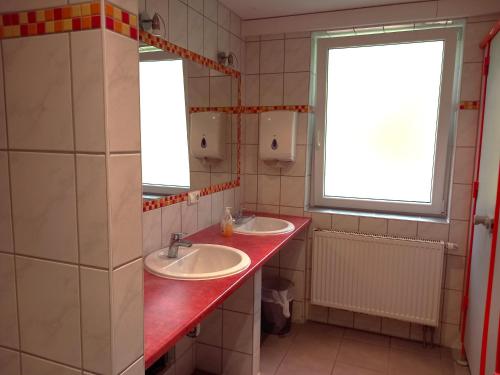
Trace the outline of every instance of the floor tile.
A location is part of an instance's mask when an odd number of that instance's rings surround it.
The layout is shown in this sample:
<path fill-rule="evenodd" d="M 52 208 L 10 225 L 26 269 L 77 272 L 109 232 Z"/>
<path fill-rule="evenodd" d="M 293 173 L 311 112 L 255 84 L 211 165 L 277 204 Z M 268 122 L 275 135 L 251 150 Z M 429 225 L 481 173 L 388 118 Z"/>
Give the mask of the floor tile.
<path fill-rule="evenodd" d="M 342 363 L 337 363 L 334 368 L 332 375 L 382 375 L 387 374 L 384 372 L 380 372 L 362 368 L 349 365 Z"/>
<path fill-rule="evenodd" d="M 392 375 L 400 374 L 413 375 L 442 375 L 442 366 L 440 357 L 424 355 L 416 352 L 398 350 L 393 348 L 390 353 L 389 365 L 390 367 L 389 374 Z"/>
<path fill-rule="evenodd" d="M 440 357 L 441 355 L 441 349 L 439 346 L 435 345 L 431 347 L 429 346 L 424 346 L 421 341 L 416 341 L 408 340 L 397 338 L 391 338 L 391 349 L 401 350 L 406 351 L 416 352 L 423 355 L 428 355 Z"/>
<path fill-rule="evenodd" d="M 363 342 L 370 344 L 384 346 L 388 347 L 390 343 L 390 339 L 388 336 L 352 329 L 346 329 L 344 334 L 344 338 L 351 340 Z"/>
<path fill-rule="evenodd" d="M 369 344 L 364 342 L 345 339 L 344 340 L 341 345 L 337 360 L 338 363 L 343 363 L 381 372 L 386 372 L 388 367 L 389 351 L 389 347 L 378 345 Z"/>

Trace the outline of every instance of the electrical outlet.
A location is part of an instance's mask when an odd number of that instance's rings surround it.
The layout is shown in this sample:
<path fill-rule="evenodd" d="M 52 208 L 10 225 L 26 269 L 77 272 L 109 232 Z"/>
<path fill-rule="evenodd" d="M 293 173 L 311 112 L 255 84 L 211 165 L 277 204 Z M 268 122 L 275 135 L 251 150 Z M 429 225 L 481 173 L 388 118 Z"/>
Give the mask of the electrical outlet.
<path fill-rule="evenodd" d="M 190 205 L 197 204 L 200 199 L 200 191 L 198 190 L 194 190 L 196 191 L 191 191 L 188 193 L 188 197 L 187 204 Z"/>

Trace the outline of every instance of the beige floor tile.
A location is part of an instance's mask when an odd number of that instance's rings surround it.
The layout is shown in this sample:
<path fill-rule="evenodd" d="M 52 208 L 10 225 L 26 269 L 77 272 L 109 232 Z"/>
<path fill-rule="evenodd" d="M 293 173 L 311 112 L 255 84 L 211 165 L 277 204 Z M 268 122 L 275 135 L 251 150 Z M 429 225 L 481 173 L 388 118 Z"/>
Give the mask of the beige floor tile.
<path fill-rule="evenodd" d="M 387 374 L 384 372 L 380 372 L 362 368 L 349 365 L 341 363 L 337 363 L 334 368 L 332 375 L 380 375 Z"/>
<path fill-rule="evenodd" d="M 436 345 L 432 347 L 428 346 L 424 347 L 421 341 L 408 340 L 396 338 L 392 337 L 391 340 L 391 349 L 395 349 L 399 350 L 415 352 L 423 355 L 427 355 L 441 357 L 441 347 Z"/>
<path fill-rule="evenodd" d="M 389 365 L 390 367 L 389 374 L 392 375 L 400 374 L 411 375 L 442 375 L 441 359 L 436 356 L 423 355 L 419 353 L 394 349 L 390 353 Z"/>
<path fill-rule="evenodd" d="M 379 345 L 369 344 L 364 342 L 344 339 L 341 345 L 337 359 L 337 363 L 343 363 L 381 372 L 386 372 L 388 367 L 389 357 L 389 347 Z"/>
<path fill-rule="evenodd" d="M 344 334 L 344 338 L 351 340 L 358 341 L 370 344 L 383 346 L 388 347 L 391 339 L 387 336 L 354 329 L 346 329 Z"/>

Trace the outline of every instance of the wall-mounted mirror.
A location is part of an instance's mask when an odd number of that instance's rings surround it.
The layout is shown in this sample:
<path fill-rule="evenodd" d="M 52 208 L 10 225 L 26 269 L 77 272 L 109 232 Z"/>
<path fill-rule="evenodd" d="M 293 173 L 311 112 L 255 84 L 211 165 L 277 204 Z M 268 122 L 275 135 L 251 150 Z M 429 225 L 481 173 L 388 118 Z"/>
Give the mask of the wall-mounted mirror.
<path fill-rule="evenodd" d="M 145 199 L 156 199 L 163 196 L 177 195 L 192 190 L 196 190 L 226 183 L 236 180 L 238 171 L 237 133 L 238 129 L 238 117 L 236 109 L 239 102 L 239 78 L 220 70 L 181 56 L 141 42 L 139 49 L 140 60 L 139 65 L 140 91 L 142 170 L 143 195 Z"/>

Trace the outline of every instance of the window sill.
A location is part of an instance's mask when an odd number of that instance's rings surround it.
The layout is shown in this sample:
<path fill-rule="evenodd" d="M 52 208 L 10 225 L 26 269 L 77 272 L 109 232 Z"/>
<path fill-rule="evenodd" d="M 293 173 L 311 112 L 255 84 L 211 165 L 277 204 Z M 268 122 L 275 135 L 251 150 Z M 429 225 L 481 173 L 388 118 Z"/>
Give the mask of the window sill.
<path fill-rule="evenodd" d="M 450 221 L 448 217 L 429 217 L 414 215 L 396 214 L 386 213 L 366 212 L 362 211 L 342 210 L 330 208 L 320 207 L 306 207 L 305 210 L 306 212 L 315 213 L 319 213 L 341 215 L 363 217 L 376 218 L 392 220 L 416 221 L 421 222 L 426 222 L 444 224 L 449 224 Z"/>

